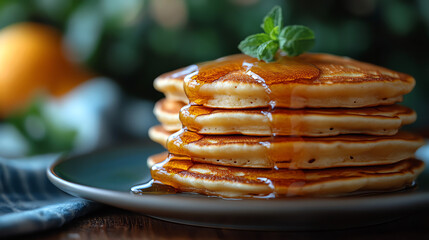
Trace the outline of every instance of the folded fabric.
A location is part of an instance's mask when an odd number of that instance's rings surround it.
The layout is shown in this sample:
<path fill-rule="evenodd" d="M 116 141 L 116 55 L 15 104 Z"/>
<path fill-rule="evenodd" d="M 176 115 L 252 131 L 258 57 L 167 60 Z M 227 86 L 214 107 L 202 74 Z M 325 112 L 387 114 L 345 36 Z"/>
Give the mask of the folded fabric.
<path fill-rule="evenodd" d="M 6 159 L 0 158 L 0 238 L 10 236 L 14 236 L 59 227 L 72 220 L 89 212 L 97 208 L 99 204 L 94 202 L 74 197 L 64 193 L 49 182 L 46 176 L 46 168 L 60 155 L 57 154 L 53 155 L 47 155 L 21 159 Z"/>

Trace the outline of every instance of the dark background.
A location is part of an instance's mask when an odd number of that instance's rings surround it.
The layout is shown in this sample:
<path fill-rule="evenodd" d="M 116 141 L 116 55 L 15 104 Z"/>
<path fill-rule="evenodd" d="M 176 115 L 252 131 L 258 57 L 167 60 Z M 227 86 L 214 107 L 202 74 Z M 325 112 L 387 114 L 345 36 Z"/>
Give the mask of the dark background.
<path fill-rule="evenodd" d="M 316 45 L 311 51 L 328 53 L 347 56 L 410 74 L 416 78 L 417 85 L 413 92 L 405 97 L 404 104 L 415 109 L 418 114 L 418 121 L 410 128 L 419 129 L 429 129 L 429 79 L 429 0 L 302 0 L 298 1 L 264 0 L 107 0 L 103 1 L 93 0 L 80 1 L 70 0 L 50 0 L 28 1 L 2 0 L 0 4 L 0 27 L 5 27 L 13 23 L 23 21 L 35 21 L 53 26 L 62 32 L 66 43 L 71 49 L 73 59 L 100 75 L 109 77 L 118 83 L 127 96 L 154 101 L 163 96 L 152 88 L 153 79 L 163 73 L 197 62 L 209 60 L 238 52 L 237 44 L 247 36 L 261 31 L 260 24 L 265 14 L 276 4 L 282 7 L 286 25 L 293 24 L 306 25 L 316 32 Z"/>

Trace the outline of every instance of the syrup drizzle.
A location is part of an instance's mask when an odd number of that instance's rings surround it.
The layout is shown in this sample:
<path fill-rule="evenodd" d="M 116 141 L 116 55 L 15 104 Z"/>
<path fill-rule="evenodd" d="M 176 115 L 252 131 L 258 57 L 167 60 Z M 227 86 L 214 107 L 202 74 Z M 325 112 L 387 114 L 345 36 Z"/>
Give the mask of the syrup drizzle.
<path fill-rule="evenodd" d="M 182 77 L 187 74 L 184 78 L 185 84 L 185 92 L 188 97 L 190 104 L 201 105 L 206 105 L 211 98 L 200 94 L 201 87 L 208 83 L 224 79 L 228 75 L 233 74 L 237 72 L 244 71 L 244 76 L 239 81 L 245 81 L 256 83 L 261 86 L 264 90 L 268 104 L 267 109 L 261 112 L 266 118 L 270 128 L 270 137 L 265 141 L 260 141 L 259 144 L 265 148 L 265 156 L 272 164 L 272 171 L 276 172 L 272 177 L 281 172 L 273 158 L 274 154 L 272 144 L 276 139 L 277 135 L 277 131 L 274 127 L 274 122 L 273 113 L 279 104 L 276 100 L 281 93 L 282 102 L 281 106 L 294 106 L 295 97 L 292 86 L 287 92 L 273 93 L 272 86 L 276 84 L 283 84 L 298 80 L 311 82 L 317 85 L 320 71 L 317 67 L 295 58 L 291 58 L 284 56 L 278 56 L 278 61 L 273 63 L 266 63 L 244 55 L 234 55 L 209 62 L 192 66 L 176 73 Z M 162 175 L 169 176 L 185 171 L 193 166 L 195 163 L 188 158 L 184 157 L 184 160 L 180 161 L 176 164 L 172 161 L 173 156 L 170 154 L 168 158 L 162 163 L 156 164 L 151 171 L 157 171 L 157 180 L 169 185 L 175 186 L 167 177 L 163 178 Z M 297 177 L 286 183 L 283 180 L 282 184 L 293 185 L 298 188 L 304 186 L 307 182 L 305 171 L 295 169 L 290 171 Z M 267 194 L 268 197 L 279 197 L 276 188 L 277 183 L 274 178 L 259 177 L 257 180 L 265 184 L 271 189 L 271 193 Z M 175 137 L 174 141 L 169 142 L 168 151 L 177 153 L 184 152 L 184 142 L 189 142 L 189 139 L 184 140 Z M 132 189 L 133 193 L 157 192 L 159 187 L 152 182 L 142 186 L 137 186 Z M 293 134 L 294 123 L 291 118 L 289 124 Z M 293 156 L 297 150 L 292 148 L 290 152 L 289 156 Z M 199 137 L 194 137 L 196 142 Z M 287 192 L 286 196 L 291 195 Z M 251 170 L 248 174 L 252 174 Z M 296 138 L 300 136 L 293 136 Z M 173 157 L 177 160 L 176 156 Z"/>
<path fill-rule="evenodd" d="M 310 80 L 314 79 L 320 74 L 320 70 L 314 66 L 306 63 L 299 62 L 284 56 L 278 56 L 278 62 L 272 63 L 267 63 L 259 61 L 257 59 L 242 55 L 235 55 L 223 58 L 201 65 L 197 71 L 185 77 L 185 91 L 189 99 L 191 104 L 204 104 L 209 100 L 198 94 L 201 87 L 205 84 L 222 79 L 227 75 L 232 74 L 238 71 L 244 71 L 244 75 L 249 77 L 248 80 L 255 82 L 263 88 L 265 93 L 268 104 L 267 109 L 261 111 L 269 125 L 271 135 L 258 143 L 265 148 L 265 157 L 271 164 L 272 169 L 277 170 L 279 169 L 276 162 L 273 158 L 274 153 L 272 145 L 277 135 L 277 131 L 274 127 L 274 122 L 273 113 L 277 106 L 277 97 L 273 95 L 271 87 L 274 84 L 282 83 L 299 79 L 306 79 Z M 271 188 L 272 194 L 276 195 L 276 191 L 275 186 L 269 178 L 263 181 Z M 293 91 L 289 91 L 289 105 L 293 100 Z M 174 144 L 176 146 L 168 146 L 169 150 L 178 146 Z M 173 151 L 179 154 L 181 149 L 174 149 L 180 151 Z M 293 157 L 294 149 L 291 149 Z M 289 123 L 292 128 L 292 123 Z"/>
<path fill-rule="evenodd" d="M 317 79 L 320 74 L 320 70 L 313 65 L 299 59 L 279 55 L 277 62 L 266 63 L 245 55 L 233 55 L 199 65 L 197 70 L 184 78 L 184 90 L 191 104 L 202 105 L 206 105 L 212 98 L 200 92 L 202 86 L 218 81 L 223 81 L 226 77 L 229 80 L 235 79 L 238 84 L 245 82 L 258 84 L 263 87 L 267 97 L 267 105 L 271 105 L 270 101 L 280 99 L 282 99 L 282 106 L 294 104 L 293 100 L 296 96 L 292 96 L 293 87 L 276 93 L 271 90 L 272 86 L 278 84 L 285 84 L 292 83 L 298 80 L 318 84 Z M 273 105 L 277 106 L 280 104 L 276 101 Z"/>
<path fill-rule="evenodd" d="M 392 164 L 380 166 L 347 167 L 339 168 L 317 170 L 267 169 L 246 169 L 230 167 L 219 167 L 209 164 L 200 164 L 193 161 L 189 158 L 182 158 L 170 155 L 169 160 L 154 166 L 152 174 L 156 179 L 162 179 L 163 183 L 176 187 L 179 191 L 217 194 L 222 197 L 228 197 L 222 193 L 230 191 L 234 184 L 239 183 L 260 186 L 261 184 L 266 185 L 269 190 L 265 189 L 263 193 L 258 190 L 259 194 L 253 195 L 245 189 L 241 195 L 244 198 L 275 198 L 303 196 L 307 195 L 306 190 L 302 191 L 307 185 L 320 184 L 333 181 L 336 182 L 351 179 L 372 177 L 388 177 L 395 175 L 409 174 L 415 171 L 421 171 L 424 164 L 422 161 L 413 159 L 407 160 Z M 410 181 L 401 186 L 394 185 L 391 189 L 375 190 L 377 189 L 356 191 L 349 193 L 330 193 L 325 191 L 324 193 L 315 192 L 309 193 L 327 197 L 352 196 L 384 192 L 391 192 L 409 188 L 414 185 L 414 181 Z M 233 184 L 230 186 L 224 186 L 216 184 L 217 187 L 211 186 L 207 189 L 192 185 L 182 184 L 180 179 L 186 179 L 187 177 L 199 179 L 207 179 L 216 183 L 225 181 Z M 177 173 L 179 176 L 177 181 L 175 176 Z"/>
<path fill-rule="evenodd" d="M 242 63 L 246 70 L 245 74 L 251 76 L 259 85 L 263 87 L 269 104 L 266 110 L 261 112 L 266 118 L 269 125 L 270 132 L 270 136 L 269 141 L 262 141 L 258 143 L 265 148 L 265 157 L 271 164 L 273 170 L 279 170 L 277 163 L 273 158 L 273 149 L 272 145 L 277 135 L 277 131 L 274 127 L 274 123 L 273 112 L 275 111 L 277 104 L 276 98 L 272 96 L 273 90 L 272 92 L 270 81 L 267 82 L 267 80 L 261 76 L 257 74 L 258 70 L 267 68 L 275 72 L 277 70 L 270 65 L 266 63 L 261 62 L 253 63 L 245 61 Z M 264 181 L 272 191 L 269 195 L 278 195 L 277 191 L 275 186 L 271 180 L 266 177 Z M 285 62 L 286 58 L 280 58 L 284 66 L 288 66 L 290 63 L 290 61 L 286 61 Z M 293 101 L 293 89 L 290 95 L 290 99 L 289 103 Z M 305 185 L 305 182 L 298 182 L 297 184 L 301 185 Z M 292 153 L 292 157 L 294 154 L 294 149 L 291 149 Z M 292 122 L 288 124 L 293 128 Z"/>
<path fill-rule="evenodd" d="M 262 134 L 270 135 L 269 130 L 273 129 L 275 135 L 280 136 L 315 136 L 319 137 L 330 136 L 335 136 L 341 134 L 350 134 L 393 135 L 398 132 L 398 129 L 403 125 L 412 123 L 415 115 L 414 111 L 406 107 L 398 105 L 353 109 L 337 108 L 317 109 L 313 108 L 303 109 L 293 109 L 277 108 L 271 112 L 267 111 L 267 108 L 245 109 L 215 109 L 201 106 L 191 105 L 187 105 L 181 109 L 176 109 L 176 112 L 180 111 L 180 120 L 189 130 L 203 134 L 215 134 L 223 131 L 232 134 L 240 134 L 242 133 L 254 136 L 263 136 Z M 249 122 L 239 122 L 229 123 L 226 116 L 230 116 L 237 113 L 243 113 L 248 115 Z M 342 121 L 335 121 L 330 125 L 326 123 L 320 125 L 319 122 L 314 120 L 314 116 L 319 116 L 329 118 L 335 117 Z M 204 119 L 205 115 L 213 114 L 213 119 L 222 119 L 222 121 L 208 121 Z M 264 116 L 266 121 L 262 122 L 257 122 L 252 116 L 259 120 L 261 115 Z M 356 120 L 357 124 L 351 124 L 349 120 L 351 118 Z M 362 125 L 367 121 L 372 121 L 372 125 Z M 253 126 L 258 124 L 262 125 L 263 129 Z M 264 115 L 269 114 L 269 119 Z M 268 123 L 272 123 L 270 127 Z"/>
<path fill-rule="evenodd" d="M 243 64 L 246 70 L 245 74 L 250 76 L 263 87 L 266 95 L 267 99 L 269 99 L 269 104 L 266 110 L 261 112 L 266 118 L 270 128 L 270 139 L 267 141 L 262 141 L 258 143 L 265 148 L 265 158 L 270 162 L 273 169 L 277 170 L 279 169 L 276 163 L 272 158 L 270 152 L 272 143 L 275 139 L 276 134 L 273 128 L 273 118 L 272 113 L 276 107 L 276 101 L 271 98 L 271 94 L 272 92 L 270 87 L 262 77 L 251 71 L 251 70 L 254 65 L 255 64 L 244 61 Z M 272 189 L 273 193 L 275 190 L 274 186 L 269 179 L 263 180 L 268 183 L 268 186 Z"/>
<path fill-rule="evenodd" d="M 178 190 L 177 189 L 173 187 L 151 179 L 150 181 L 144 184 L 140 184 L 132 187 L 131 189 L 131 193 L 140 195 L 149 194 L 159 195 L 174 194 L 178 192 Z"/>

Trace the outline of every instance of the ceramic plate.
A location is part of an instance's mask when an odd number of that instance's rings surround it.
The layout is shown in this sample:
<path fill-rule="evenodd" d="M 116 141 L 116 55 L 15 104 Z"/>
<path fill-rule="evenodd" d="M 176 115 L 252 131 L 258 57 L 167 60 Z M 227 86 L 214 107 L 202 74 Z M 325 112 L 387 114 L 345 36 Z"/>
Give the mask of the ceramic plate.
<path fill-rule="evenodd" d="M 419 178 L 417 189 L 402 192 L 381 194 L 370 196 L 362 196 L 335 198 L 311 198 L 226 200 L 215 197 L 209 197 L 196 194 L 145 195 L 141 196 L 130 194 L 130 188 L 135 185 L 147 182 L 151 179 L 149 170 L 146 164 L 146 159 L 149 155 L 163 151 L 158 146 L 151 143 L 145 145 L 124 147 L 106 150 L 79 156 L 61 158 L 48 169 L 48 176 L 52 183 L 67 193 L 113 206 L 137 212 L 157 218 L 173 222 L 202 226 L 241 229 L 268 230 L 308 230 L 337 229 L 377 224 L 397 219 L 422 209 L 429 207 L 429 170 L 425 171 Z M 429 160 L 429 146 L 425 145 L 417 154 L 420 159 Z"/>

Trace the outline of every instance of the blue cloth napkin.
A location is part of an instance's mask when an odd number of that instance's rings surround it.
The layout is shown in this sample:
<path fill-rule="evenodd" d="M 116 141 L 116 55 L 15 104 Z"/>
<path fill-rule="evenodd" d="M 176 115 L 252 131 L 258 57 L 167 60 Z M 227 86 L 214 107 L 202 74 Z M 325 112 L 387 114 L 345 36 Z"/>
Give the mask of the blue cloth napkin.
<path fill-rule="evenodd" d="M 97 203 L 68 195 L 63 192 L 50 183 L 46 175 L 46 170 L 50 163 L 57 159 L 60 155 L 56 154 L 20 159 L 6 159 L 0 158 L 0 238 L 9 236 L 13 236 L 60 227 L 66 223 L 95 209 L 100 205 Z"/>

